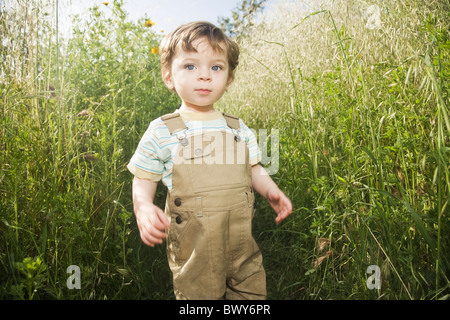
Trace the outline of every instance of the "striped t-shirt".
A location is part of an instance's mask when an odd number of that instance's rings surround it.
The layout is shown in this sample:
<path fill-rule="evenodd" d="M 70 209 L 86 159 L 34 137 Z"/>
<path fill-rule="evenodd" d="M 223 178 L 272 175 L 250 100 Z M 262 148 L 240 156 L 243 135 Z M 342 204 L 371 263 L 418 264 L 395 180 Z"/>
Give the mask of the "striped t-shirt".
<path fill-rule="evenodd" d="M 162 118 L 157 118 L 151 122 L 148 128 L 141 139 L 138 146 L 127 167 L 132 174 L 142 179 L 149 179 L 156 182 L 162 180 L 163 183 L 170 191 L 172 187 L 172 172 L 174 160 L 178 145 L 180 143 L 176 135 L 170 135 L 169 131 Z M 208 132 L 219 131 L 227 131 L 232 133 L 221 113 L 217 111 L 205 113 L 193 112 L 180 112 L 181 117 L 188 128 L 185 135 L 188 137 Z M 246 144 L 249 150 L 249 161 L 251 165 L 256 165 L 261 160 L 261 156 L 259 148 L 254 132 L 245 125 L 241 119 L 239 135 Z"/>

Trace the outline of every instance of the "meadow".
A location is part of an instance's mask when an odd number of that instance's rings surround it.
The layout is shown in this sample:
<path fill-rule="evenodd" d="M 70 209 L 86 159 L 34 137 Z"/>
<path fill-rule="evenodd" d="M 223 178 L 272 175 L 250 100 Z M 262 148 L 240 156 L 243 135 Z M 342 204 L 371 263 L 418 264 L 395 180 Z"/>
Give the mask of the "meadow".
<path fill-rule="evenodd" d="M 449 93 L 450 57 L 449 20 L 450 4 L 446 1 L 403 0 L 399 1 L 326 0 L 303 3 L 279 0 L 279 5 L 264 13 L 247 34 L 238 38 L 242 53 L 235 80 L 216 108 L 241 117 L 254 131 L 278 129 L 279 144 L 268 143 L 268 154 L 279 154 L 278 171 L 272 177 L 293 201 L 293 214 L 277 227 L 274 213 L 265 200 L 258 196 L 253 233 L 262 251 L 267 274 L 268 298 L 281 300 L 364 299 L 449 299 L 450 225 L 448 204 L 450 197 L 449 153 L 450 149 Z M 0 299 L 174 299 L 164 246 L 150 248 L 141 243 L 133 212 L 131 197 L 132 176 L 125 167 L 150 121 L 177 108 L 180 100 L 166 89 L 160 77 L 158 46 L 163 34 L 149 16 L 134 22 L 129 20 L 120 0 L 93 5 L 87 22 L 75 17 L 73 35 L 65 40 L 58 35 L 56 0 L 18 1 L 12 9 L 1 8 L 0 209 Z M 79 288 L 71 287 L 72 266 L 80 267 L 81 281 Z M 161 185 L 155 200 L 163 208 L 165 191 Z M 380 285 L 373 287 L 373 265 L 379 272 Z M 98 6 L 108 6 L 108 15 Z"/>

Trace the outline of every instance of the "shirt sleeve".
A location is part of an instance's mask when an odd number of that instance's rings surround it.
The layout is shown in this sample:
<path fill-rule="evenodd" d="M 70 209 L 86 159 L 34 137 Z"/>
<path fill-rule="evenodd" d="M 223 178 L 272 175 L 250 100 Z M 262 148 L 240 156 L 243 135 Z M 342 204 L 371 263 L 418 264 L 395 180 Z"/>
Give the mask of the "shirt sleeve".
<path fill-rule="evenodd" d="M 154 122 L 152 122 L 141 139 L 135 152 L 127 166 L 128 170 L 135 176 L 139 178 L 151 180 L 156 182 L 160 181 L 163 175 L 164 163 L 161 159 L 160 153 L 161 148 L 158 137 L 154 128 Z"/>
<path fill-rule="evenodd" d="M 241 131 L 246 142 L 249 150 L 249 161 L 252 166 L 256 165 L 257 164 L 261 161 L 261 153 L 255 134 L 252 129 L 250 129 L 240 120 Z"/>

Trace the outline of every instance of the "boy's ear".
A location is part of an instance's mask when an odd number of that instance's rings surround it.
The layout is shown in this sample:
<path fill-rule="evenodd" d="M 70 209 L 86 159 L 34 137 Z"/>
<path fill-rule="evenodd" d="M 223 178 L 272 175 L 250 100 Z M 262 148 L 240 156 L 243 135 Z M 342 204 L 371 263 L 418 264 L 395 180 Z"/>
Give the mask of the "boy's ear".
<path fill-rule="evenodd" d="M 234 79 L 234 75 L 232 72 L 230 75 L 229 73 L 228 79 L 226 85 L 226 86 L 227 91 L 230 84 L 231 84 Z"/>
<path fill-rule="evenodd" d="M 174 86 L 170 71 L 164 70 L 162 70 L 162 78 L 165 84 L 168 88 L 170 90 L 174 90 Z"/>

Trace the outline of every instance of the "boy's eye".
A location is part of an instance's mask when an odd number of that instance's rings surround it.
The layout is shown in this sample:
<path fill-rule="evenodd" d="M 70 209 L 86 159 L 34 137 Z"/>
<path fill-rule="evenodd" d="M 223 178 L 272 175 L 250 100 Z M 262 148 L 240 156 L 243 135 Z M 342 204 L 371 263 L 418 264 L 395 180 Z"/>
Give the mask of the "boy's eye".
<path fill-rule="evenodd" d="M 222 67 L 220 66 L 213 66 L 212 69 L 214 71 L 218 71 L 222 69 Z"/>
<path fill-rule="evenodd" d="M 191 70 L 191 71 L 195 69 L 195 66 L 191 64 L 189 64 L 185 66 L 186 69 Z"/>

